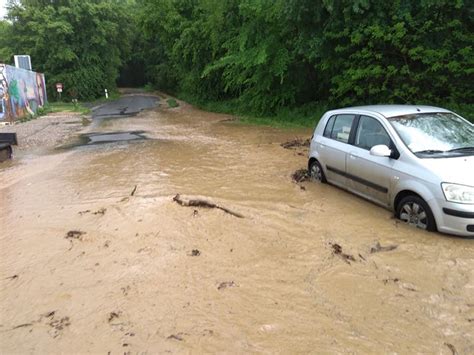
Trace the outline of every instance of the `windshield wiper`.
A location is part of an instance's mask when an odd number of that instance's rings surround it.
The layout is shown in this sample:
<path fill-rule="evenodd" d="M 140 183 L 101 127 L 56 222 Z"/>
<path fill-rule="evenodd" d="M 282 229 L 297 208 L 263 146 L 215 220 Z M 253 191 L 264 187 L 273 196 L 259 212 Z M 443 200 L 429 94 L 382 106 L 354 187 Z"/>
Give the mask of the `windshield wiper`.
<path fill-rule="evenodd" d="M 467 147 L 462 147 L 449 150 L 446 152 L 457 152 L 470 151 L 474 151 L 474 146 L 472 146 Z"/>
<path fill-rule="evenodd" d="M 413 152 L 416 154 L 434 154 L 443 153 L 446 151 L 441 150 L 427 149 L 429 150 L 425 150 Z"/>

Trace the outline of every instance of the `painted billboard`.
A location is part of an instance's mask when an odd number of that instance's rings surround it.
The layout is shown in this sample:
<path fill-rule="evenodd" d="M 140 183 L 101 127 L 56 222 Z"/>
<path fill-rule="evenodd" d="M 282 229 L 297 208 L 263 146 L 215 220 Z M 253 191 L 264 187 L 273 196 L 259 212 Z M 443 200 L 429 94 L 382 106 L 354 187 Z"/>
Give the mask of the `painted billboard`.
<path fill-rule="evenodd" d="M 34 115 L 39 107 L 43 107 L 47 102 L 46 88 L 44 74 L 38 73 L 4 64 L 0 64 L 0 122 L 12 122 L 29 114 Z"/>

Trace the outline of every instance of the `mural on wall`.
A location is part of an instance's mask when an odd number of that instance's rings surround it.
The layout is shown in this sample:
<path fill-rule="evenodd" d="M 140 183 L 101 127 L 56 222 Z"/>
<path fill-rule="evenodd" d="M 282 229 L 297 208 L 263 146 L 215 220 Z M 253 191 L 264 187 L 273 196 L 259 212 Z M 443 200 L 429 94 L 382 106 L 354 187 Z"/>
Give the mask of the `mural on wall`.
<path fill-rule="evenodd" d="M 0 64 L 0 121 L 7 121 L 12 122 L 28 114 L 34 115 L 39 107 L 43 107 L 47 102 L 45 79 L 43 74 L 7 65 Z"/>

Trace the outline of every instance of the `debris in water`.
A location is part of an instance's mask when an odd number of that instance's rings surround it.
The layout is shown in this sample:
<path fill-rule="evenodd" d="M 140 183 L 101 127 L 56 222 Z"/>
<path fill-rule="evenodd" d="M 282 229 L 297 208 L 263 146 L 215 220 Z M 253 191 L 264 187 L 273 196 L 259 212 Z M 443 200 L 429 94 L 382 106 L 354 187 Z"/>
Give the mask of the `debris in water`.
<path fill-rule="evenodd" d="M 185 335 L 185 333 L 180 333 L 176 334 L 173 334 L 167 337 L 167 339 L 172 339 L 180 341 L 181 341 L 185 340 L 183 339 L 183 335 Z"/>
<path fill-rule="evenodd" d="M 201 252 L 197 249 L 193 249 L 190 254 L 187 255 L 191 256 L 200 256 Z"/>
<path fill-rule="evenodd" d="M 41 315 L 41 318 L 46 317 L 46 318 L 50 318 L 54 316 L 56 312 L 57 311 L 51 311 L 45 314 Z"/>
<path fill-rule="evenodd" d="M 180 194 L 178 194 L 174 196 L 173 201 L 177 202 L 178 204 L 182 206 L 193 207 L 216 208 L 221 210 L 238 218 L 244 218 L 244 216 L 239 213 L 234 212 L 226 208 L 202 199 L 191 199 L 186 201 L 181 198 Z"/>
<path fill-rule="evenodd" d="M 74 239 L 81 240 L 83 235 L 87 233 L 77 230 L 72 230 L 68 232 L 67 233 L 65 237 L 67 239 Z"/>
<path fill-rule="evenodd" d="M 384 284 L 386 284 L 390 282 L 396 283 L 400 281 L 400 279 L 398 278 L 386 278 L 388 279 L 384 279 L 382 280 Z"/>
<path fill-rule="evenodd" d="M 298 169 L 300 170 L 296 170 L 292 175 L 292 180 L 297 183 L 299 183 L 310 180 L 310 176 L 307 169 Z"/>
<path fill-rule="evenodd" d="M 83 235 L 87 233 L 77 230 L 72 230 L 68 232 L 67 233 L 65 237 L 67 239 L 70 241 L 70 248 L 67 250 L 71 250 L 73 247 L 73 240 L 77 240 L 81 241 L 82 239 L 82 235 Z"/>
<path fill-rule="evenodd" d="M 52 320 L 48 325 L 54 329 L 50 330 L 49 334 L 54 338 L 58 337 L 63 329 L 71 324 L 70 321 L 69 317 L 65 316 L 67 317 L 64 317 L 59 320 Z"/>
<path fill-rule="evenodd" d="M 104 215 L 107 210 L 106 208 L 101 208 L 97 211 L 92 213 L 95 215 L 99 215 L 97 214 Z"/>
<path fill-rule="evenodd" d="M 109 314 L 108 321 L 109 323 L 115 319 L 115 318 L 119 318 L 119 317 L 121 313 L 120 311 L 116 312 L 112 312 Z"/>
<path fill-rule="evenodd" d="M 129 292 L 131 289 L 131 287 L 127 285 L 126 287 L 122 287 L 121 290 L 124 296 L 127 296 Z"/>
<path fill-rule="evenodd" d="M 296 139 L 282 143 L 281 146 L 286 149 L 289 149 L 297 147 L 309 147 L 310 145 L 310 139 L 302 140 L 304 139 L 297 138 Z"/>
<path fill-rule="evenodd" d="M 219 290 L 224 289 L 230 287 L 237 287 L 237 286 L 234 281 L 229 281 L 225 282 L 221 282 L 218 286 L 217 289 Z"/>
<path fill-rule="evenodd" d="M 137 189 L 137 185 L 135 185 L 130 195 L 130 196 L 134 196 L 135 193 Z"/>
<path fill-rule="evenodd" d="M 381 246 L 379 242 L 378 243 L 377 241 L 375 245 L 371 247 L 370 252 L 371 253 L 384 252 L 391 251 L 397 248 L 398 246 L 399 245 L 395 245 Z"/>
<path fill-rule="evenodd" d="M 453 355 L 457 355 L 458 353 L 455 347 L 453 347 L 455 346 L 449 343 L 443 343 L 451 350 L 452 354 Z"/>
<path fill-rule="evenodd" d="M 333 249 L 333 254 L 336 255 L 340 256 L 342 259 L 350 265 L 350 262 L 348 261 L 356 261 L 354 257 L 355 256 L 349 255 L 351 254 L 346 254 L 342 252 L 342 248 L 339 244 L 335 243 L 333 244 L 331 244 L 331 245 Z"/>

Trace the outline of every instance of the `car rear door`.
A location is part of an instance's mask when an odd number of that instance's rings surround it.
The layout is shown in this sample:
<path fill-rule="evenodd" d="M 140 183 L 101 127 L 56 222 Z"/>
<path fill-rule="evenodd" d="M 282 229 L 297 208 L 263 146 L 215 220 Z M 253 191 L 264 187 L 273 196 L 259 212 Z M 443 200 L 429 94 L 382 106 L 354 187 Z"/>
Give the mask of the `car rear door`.
<path fill-rule="evenodd" d="M 338 185 L 345 187 L 347 181 L 346 176 L 346 161 L 348 153 L 351 147 L 348 143 L 356 115 L 352 114 L 341 114 L 330 117 L 325 128 L 323 136 L 320 136 L 316 146 L 320 156 L 320 162 L 325 169 L 327 180 Z"/>

